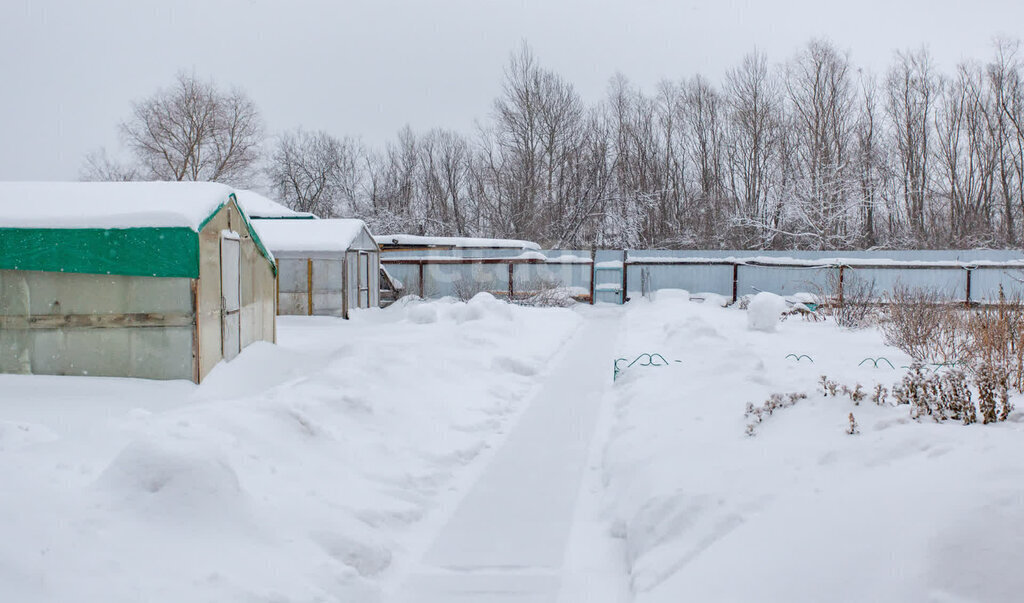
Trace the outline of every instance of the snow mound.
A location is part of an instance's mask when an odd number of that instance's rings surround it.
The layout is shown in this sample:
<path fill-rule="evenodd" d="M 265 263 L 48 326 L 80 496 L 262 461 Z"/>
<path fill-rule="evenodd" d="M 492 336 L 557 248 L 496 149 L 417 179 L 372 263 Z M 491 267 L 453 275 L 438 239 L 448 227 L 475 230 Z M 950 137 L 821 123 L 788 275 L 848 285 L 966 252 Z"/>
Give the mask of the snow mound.
<path fill-rule="evenodd" d="M 408 308 L 407 315 L 409 321 L 418 324 L 429 324 L 437 322 L 438 318 L 438 313 L 434 304 L 429 303 L 413 304 Z"/>
<path fill-rule="evenodd" d="M 796 292 L 789 297 L 795 302 L 805 304 L 820 304 L 821 302 L 820 298 L 815 294 L 807 292 Z"/>
<path fill-rule="evenodd" d="M 703 292 L 695 294 L 695 299 L 710 306 L 725 307 L 731 303 L 731 298 L 716 293 L 708 292 Z"/>
<path fill-rule="evenodd" d="M 671 344 L 684 346 L 696 339 L 706 338 L 711 339 L 723 339 L 722 334 L 711 324 L 707 321 L 697 316 L 689 316 L 683 319 L 677 319 L 665 325 L 665 333 L 667 341 Z"/>
<path fill-rule="evenodd" d="M 130 506 L 164 515 L 186 517 L 191 521 L 204 516 L 218 518 L 235 515 L 241 508 L 242 491 L 237 475 L 227 460 L 219 453 L 208 448 L 170 442 L 156 443 L 136 440 L 125 447 L 97 479 L 97 486 Z"/>
<path fill-rule="evenodd" d="M 748 307 L 747 324 L 749 330 L 768 332 L 775 332 L 781 317 L 787 310 L 787 304 L 783 298 L 775 294 L 767 292 L 760 292 L 751 299 Z"/>
<path fill-rule="evenodd" d="M 654 292 L 653 298 L 655 301 L 676 300 L 690 301 L 690 292 L 683 289 L 677 289 L 668 288 L 664 289 L 659 289 Z"/>

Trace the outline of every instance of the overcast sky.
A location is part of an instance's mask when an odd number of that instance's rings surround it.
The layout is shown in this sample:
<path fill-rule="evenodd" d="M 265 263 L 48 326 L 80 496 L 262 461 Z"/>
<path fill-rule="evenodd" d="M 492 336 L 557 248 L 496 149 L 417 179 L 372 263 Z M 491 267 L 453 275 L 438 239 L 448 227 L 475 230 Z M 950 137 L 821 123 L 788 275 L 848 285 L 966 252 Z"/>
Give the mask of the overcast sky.
<path fill-rule="evenodd" d="M 850 52 L 855 65 L 883 73 L 895 49 L 928 45 L 940 67 L 947 70 L 964 58 L 987 59 L 994 35 L 1020 35 L 1024 2 L 1005 0 L 864 0 L 837 2 L 822 0 L 589 0 L 371 0 L 160 0 L 0 0 L 0 180 L 77 179 L 85 153 L 101 146 L 117 149 L 116 123 L 130 113 L 131 103 L 170 83 L 181 69 L 246 90 L 261 110 L 271 133 L 297 126 L 359 137 L 369 145 L 379 144 L 407 123 L 419 131 L 437 126 L 469 131 L 475 119 L 486 116 L 500 87 L 503 66 L 519 40 L 527 40 L 543 65 L 566 76 L 587 100 L 600 99 L 612 74 L 620 71 L 648 90 L 659 80 L 702 73 L 716 81 L 754 47 L 765 50 L 773 64 L 787 60 L 808 38 L 826 37 Z"/>

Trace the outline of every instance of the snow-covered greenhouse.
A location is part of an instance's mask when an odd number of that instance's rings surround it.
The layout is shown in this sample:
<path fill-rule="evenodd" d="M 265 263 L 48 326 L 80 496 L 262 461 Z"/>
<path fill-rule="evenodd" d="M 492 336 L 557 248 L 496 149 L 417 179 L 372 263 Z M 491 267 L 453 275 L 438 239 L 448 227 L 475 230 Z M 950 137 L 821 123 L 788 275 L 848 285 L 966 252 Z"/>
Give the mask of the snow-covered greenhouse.
<path fill-rule="evenodd" d="M 380 285 L 380 250 L 363 221 L 352 219 L 261 219 L 253 221 L 261 237 L 277 259 L 279 275 L 278 286 L 278 314 L 303 315 L 327 315 L 348 318 L 351 309 L 377 307 L 379 303 Z"/>
<path fill-rule="evenodd" d="M 86 375 L 202 380 L 221 359 L 231 359 L 252 342 L 275 340 L 275 264 L 228 186 L 211 183 L 119 182 L 115 183 L 0 183 L 0 372 L 37 374 Z"/>

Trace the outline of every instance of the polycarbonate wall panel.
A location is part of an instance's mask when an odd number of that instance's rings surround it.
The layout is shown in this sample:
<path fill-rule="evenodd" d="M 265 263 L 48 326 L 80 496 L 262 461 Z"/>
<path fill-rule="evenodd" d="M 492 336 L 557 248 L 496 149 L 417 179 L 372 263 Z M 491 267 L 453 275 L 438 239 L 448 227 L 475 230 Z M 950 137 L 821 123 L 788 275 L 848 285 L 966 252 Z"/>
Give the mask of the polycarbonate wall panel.
<path fill-rule="evenodd" d="M 278 315 L 308 315 L 308 268 L 306 259 L 278 259 Z"/>
<path fill-rule="evenodd" d="M 192 379 L 192 361 L 193 327 L 187 323 L 193 320 L 190 279 L 20 271 L 0 271 L 0 318 L 16 319 L 14 327 L 0 328 L 0 372 L 35 374 L 117 376 L 161 379 Z M 163 315 L 183 326 L 112 326 L 123 320 L 128 323 L 140 319 L 132 314 Z M 67 325 L 82 324 L 83 318 L 100 319 L 117 314 L 117 319 L 102 327 L 85 328 Z M 31 326 L 15 324 L 29 317 L 37 320 Z"/>
<path fill-rule="evenodd" d="M 162 327 L 122 328 L 99 329 L 35 329 L 27 331 L 4 330 L 0 332 L 0 371 L 59 375 L 137 377 L 153 379 L 191 379 L 193 375 L 192 366 L 192 327 Z M 20 335 L 18 345 L 28 352 L 14 359 L 6 352 Z M 17 370 L 26 356 L 30 363 L 30 371 Z"/>
<path fill-rule="evenodd" d="M 419 266 L 414 264 L 389 264 L 385 263 L 384 267 L 392 278 L 400 281 L 402 289 L 402 293 L 406 295 L 420 295 Z"/>
<path fill-rule="evenodd" d="M 192 304 L 190 278 L 165 278 L 117 275 L 99 275 L 51 272 L 0 270 L 0 315 L 44 315 L 142 313 L 166 313 L 191 312 Z"/>
<path fill-rule="evenodd" d="M 576 294 L 589 294 L 590 286 L 591 264 L 564 263 L 566 264 L 552 263 L 548 264 L 514 264 L 514 288 L 517 293 L 522 292 L 538 291 L 552 286 L 574 288 Z"/>
<path fill-rule="evenodd" d="M 278 277 L 278 288 L 281 293 L 306 293 L 308 285 L 308 268 L 306 259 L 278 259 L 279 272 Z"/>
<path fill-rule="evenodd" d="M 426 284 L 426 297 L 431 298 L 450 296 L 467 299 L 476 293 L 486 291 L 496 295 L 508 295 L 508 264 L 436 264 L 423 266 Z"/>
<path fill-rule="evenodd" d="M 370 252 L 371 262 L 369 280 L 369 285 L 371 298 L 370 307 L 378 307 L 380 304 L 380 270 L 379 253 L 375 252 Z"/>
<path fill-rule="evenodd" d="M 346 290 L 345 295 L 347 299 L 347 307 L 351 310 L 359 308 L 359 268 L 358 264 L 359 260 L 359 253 L 350 251 L 346 253 Z"/>
<path fill-rule="evenodd" d="M 344 291 L 343 272 L 344 264 L 342 258 L 332 260 L 317 259 L 312 261 L 313 305 L 313 315 L 322 315 L 341 316 L 343 309 L 343 297 Z"/>

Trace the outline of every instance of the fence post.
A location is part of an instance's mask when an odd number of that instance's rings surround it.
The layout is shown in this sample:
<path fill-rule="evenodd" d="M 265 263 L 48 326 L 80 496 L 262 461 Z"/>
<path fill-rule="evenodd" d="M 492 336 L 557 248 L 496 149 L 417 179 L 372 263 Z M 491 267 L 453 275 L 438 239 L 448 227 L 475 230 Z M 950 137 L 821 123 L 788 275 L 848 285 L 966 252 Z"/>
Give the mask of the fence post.
<path fill-rule="evenodd" d="M 838 290 L 839 306 L 842 307 L 844 303 L 844 270 L 845 266 L 841 265 L 840 264 L 839 269 Z"/>
<path fill-rule="evenodd" d="M 425 299 L 424 264 L 422 261 L 419 263 L 418 270 L 420 295 L 420 297 Z"/>
<path fill-rule="evenodd" d="M 307 315 L 313 315 L 313 263 L 310 257 L 307 261 Z"/>
<path fill-rule="evenodd" d="M 969 268 L 965 268 L 966 274 L 966 297 L 965 304 L 968 308 L 971 306 L 972 288 L 972 270 Z"/>
<path fill-rule="evenodd" d="M 595 291 L 596 256 L 596 247 L 592 247 L 591 252 L 590 277 L 590 305 L 594 305 L 596 292 Z"/>
<path fill-rule="evenodd" d="M 736 303 L 738 299 L 738 278 L 739 264 L 734 262 L 733 267 L 732 294 L 732 302 Z"/>
<path fill-rule="evenodd" d="M 620 296 L 621 303 L 625 304 L 627 300 L 627 268 L 628 252 L 624 248 L 623 252 L 622 267 L 622 288 Z"/>
<path fill-rule="evenodd" d="M 514 264 L 510 262 L 508 268 L 508 296 L 510 303 L 513 299 L 514 293 Z"/>

